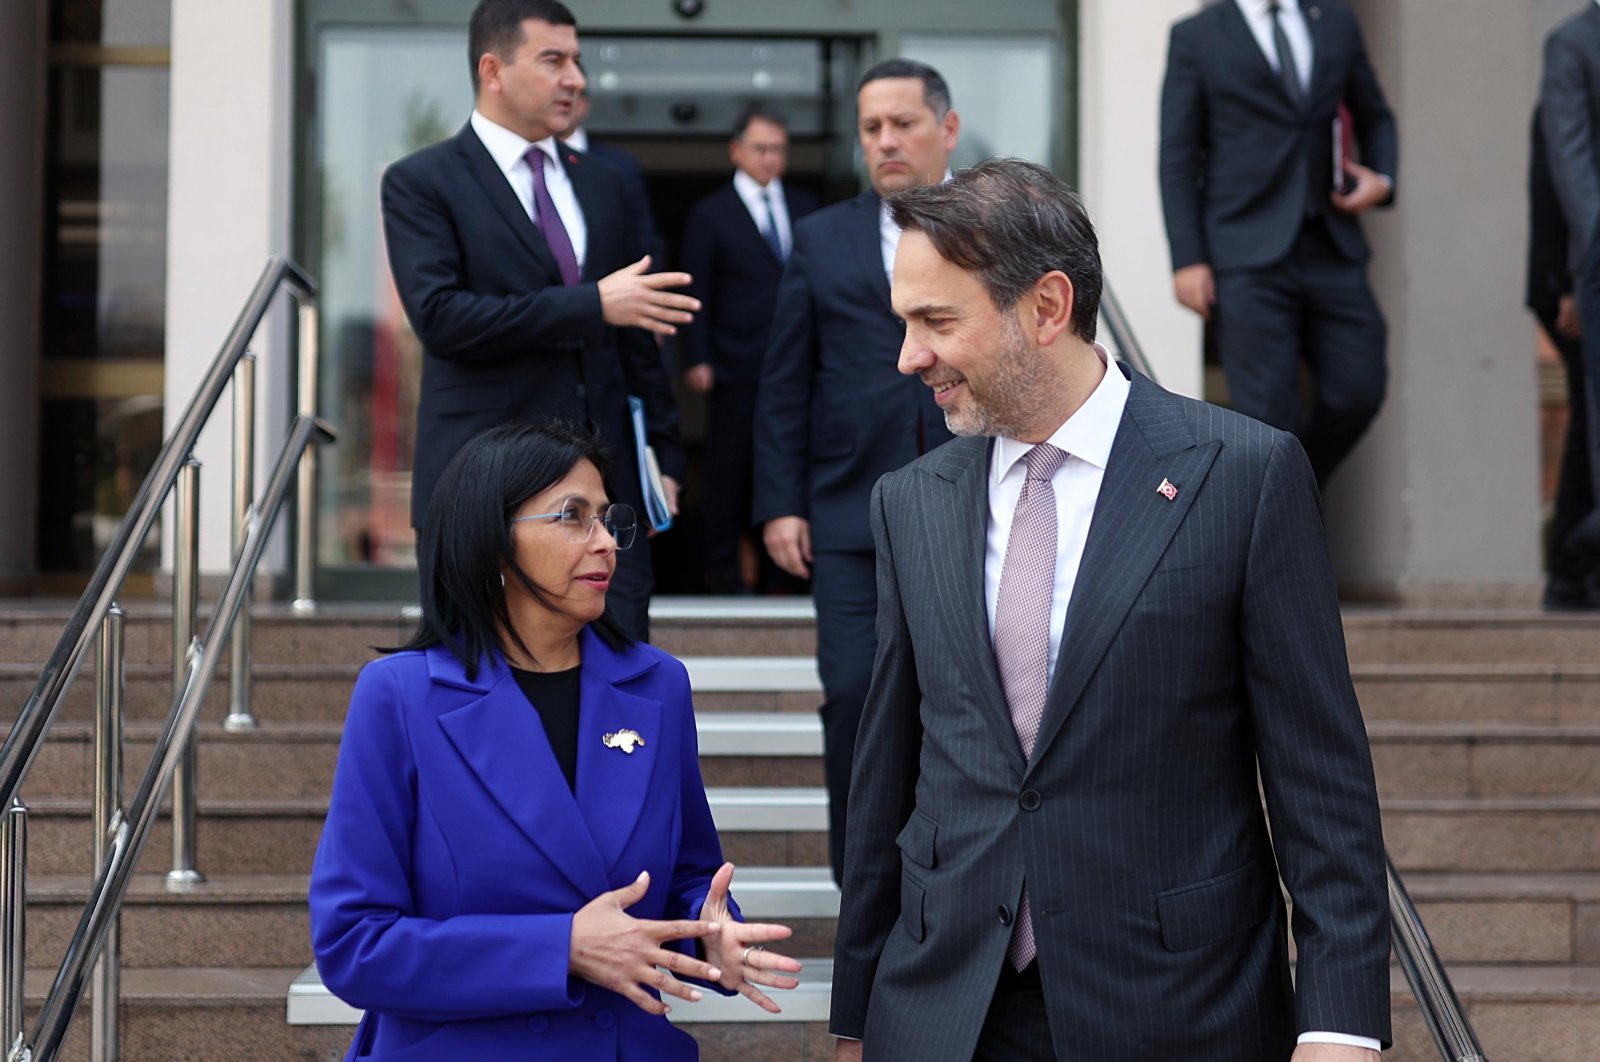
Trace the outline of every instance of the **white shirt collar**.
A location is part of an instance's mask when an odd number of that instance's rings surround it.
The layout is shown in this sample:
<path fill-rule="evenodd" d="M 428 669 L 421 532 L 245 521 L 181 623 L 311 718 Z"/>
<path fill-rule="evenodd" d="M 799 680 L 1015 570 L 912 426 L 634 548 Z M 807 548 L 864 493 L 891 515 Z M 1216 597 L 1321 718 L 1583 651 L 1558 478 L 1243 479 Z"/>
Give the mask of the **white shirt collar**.
<path fill-rule="evenodd" d="M 1078 459 L 1088 462 L 1103 471 L 1107 464 L 1130 390 L 1130 382 L 1110 358 L 1107 349 L 1097 342 L 1093 347 L 1104 368 L 1102 378 L 1087 400 L 1049 437 L 1048 442 Z M 999 435 L 995 443 L 995 459 L 992 464 L 995 481 L 1000 481 L 1035 445 Z"/>
<path fill-rule="evenodd" d="M 760 185 L 754 178 L 741 169 L 736 169 L 732 178 L 735 189 L 746 202 L 762 199 L 765 192 L 771 192 L 774 200 L 782 201 L 781 178 L 775 178 L 765 186 Z"/>
<path fill-rule="evenodd" d="M 558 146 L 554 137 L 548 137 L 536 142 L 529 142 L 519 134 L 490 120 L 475 109 L 470 118 L 472 128 L 501 170 L 506 173 L 523 160 L 529 146 L 537 146 L 552 159 L 559 162 Z"/>
<path fill-rule="evenodd" d="M 576 151 L 583 152 L 588 152 L 590 148 L 586 127 L 578 126 L 565 138 L 564 142 Z"/>
<path fill-rule="evenodd" d="M 1238 7 L 1245 16 L 1262 19 L 1270 19 L 1268 8 L 1272 0 L 1236 0 Z M 1293 16 L 1300 14 L 1300 5 L 1299 0 L 1278 0 L 1279 7 L 1283 15 Z"/>

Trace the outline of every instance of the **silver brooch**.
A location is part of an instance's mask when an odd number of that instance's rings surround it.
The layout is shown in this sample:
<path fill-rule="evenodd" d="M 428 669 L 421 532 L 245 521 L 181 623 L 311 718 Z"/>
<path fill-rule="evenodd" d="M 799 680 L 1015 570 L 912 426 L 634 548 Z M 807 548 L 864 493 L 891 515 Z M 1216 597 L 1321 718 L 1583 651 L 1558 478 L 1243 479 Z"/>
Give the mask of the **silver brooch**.
<path fill-rule="evenodd" d="M 636 746 L 641 747 L 645 745 L 645 741 L 637 731 L 630 729 L 623 729 L 616 732 L 608 732 L 603 735 L 603 744 L 608 748 L 619 749 L 627 754 L 632 754 Z"/>

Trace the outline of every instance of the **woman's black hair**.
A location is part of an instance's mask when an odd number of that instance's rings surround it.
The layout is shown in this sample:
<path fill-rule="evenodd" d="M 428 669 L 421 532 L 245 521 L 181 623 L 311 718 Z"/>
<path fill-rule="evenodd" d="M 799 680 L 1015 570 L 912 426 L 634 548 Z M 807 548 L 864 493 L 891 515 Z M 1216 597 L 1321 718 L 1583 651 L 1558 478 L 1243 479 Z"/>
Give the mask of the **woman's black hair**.
<path fill-rule="evenodd" d="M 431 496 L 418 543 L 418 565 L 421 588 L 421 622 L 410 640 L 392 651 L 421 650 L 444 644 L 461 662 L 469 679 L 474 678 L 484 653 L 491 648 L 503 651 L 502 633 L 531 658 L 511 622 L 502 577 L 517 579 L 537 600 L 546 601 L 545 595 L 515 562 L 512 516 L 525 501 L 561 480 L 583 460 L 591 462 L 608 482 L 610 460 L 596 433 L 568 423 L 556 422 L 531 425 L 506 425 L 484 431 L 467 442 L 444 469 Z M 608 609 L 592 626 L 604 643 L 618 649 L 631 642 Z"/>

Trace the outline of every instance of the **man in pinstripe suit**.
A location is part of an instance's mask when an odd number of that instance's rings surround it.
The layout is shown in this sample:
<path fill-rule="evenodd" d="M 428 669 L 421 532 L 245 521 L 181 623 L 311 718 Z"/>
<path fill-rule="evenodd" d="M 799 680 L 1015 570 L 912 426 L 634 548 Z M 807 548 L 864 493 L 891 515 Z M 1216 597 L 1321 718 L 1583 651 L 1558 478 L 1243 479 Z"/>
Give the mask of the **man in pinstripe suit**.
<path fill-rule="evenodd" d="M 1004 1059 L 1367 1062 L 1390 1037 L 1388 946 L 1381 833 L 1368 745 L 1350 679 L 1312 469 L 1293 436 L 1230 412 L 1170 394 L 1110 359 L 1093 341 L 1101 279 L 1096 235 L 1076 198 L 1042 166 L 997 159 L 890 201 L 905 234 L 896 259 L 892 302 L 908 326 L 899 366 L 931 386 L 957 439 L 878 482 L 870 508 L 878 555 L 878 647 L 852 781 L 831 1019 L 839 1059 Z M 1280 877 L 1293 899 L 1298 968 L 1291 984 Z"/>

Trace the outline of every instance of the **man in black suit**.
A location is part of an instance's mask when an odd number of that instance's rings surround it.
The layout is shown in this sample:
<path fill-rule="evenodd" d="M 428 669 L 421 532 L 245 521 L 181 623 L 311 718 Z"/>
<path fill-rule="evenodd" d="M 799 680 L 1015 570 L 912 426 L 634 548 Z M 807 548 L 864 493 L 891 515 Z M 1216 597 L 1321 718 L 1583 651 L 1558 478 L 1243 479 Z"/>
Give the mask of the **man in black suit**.
<path fill-rule="evenodd" d="M 1375 417 L 1386 389 L 1386 324 L 1366 281 L 1369 250 L 1356 217 L 1393 199 L 1397 160 L 1396 123 L 1374 76 L 1354 14 L 1339 0 L 1222 0 L 1173 25 L 1161 107 L 1160 179 L 1177 299 L 1211 323 L 1234 409 L 1298 436 L 1323 484 Z M 1352 116 L 1364 166 L 1335 149 L 1350 131 L 1339 128 L 1341 102 Z M 1314 396 L 1309 411 L 1302 404 L 1301 359 L 1308 365 Z"/>
<path fill-rule="evenodd" d="M 829 1024 L 839 1059 L 1029 1061 L 1059 1058 L 1151 1062 L 1375 1062 L 1390 1033 L 1389 929 L 1380 820 L 1367 738 L 1350 677 L 1314 477 L 1296 439 L 1257 421 L 1167 392 L 1113 360 L 1094 340 L 1102 279 L 1096 234 L 1079 201 L 1043 166 L 1000 158 L 890 200 L 903 233 L 894 267 L 893 305 L 908 324 L 898 365 L 933 391 L 958 439 L 880 480 L 870 503 L 877 553 L 877 651 L 854 772 Z M 1281 880 L 1292 897 L 1297 960 L 1292 984 Z"/>
<path fill-rule="evenodd" d="M 1596 557 L 1577 533 L 1582 520 L 1595 509 L 1588 439 L 1588 407 L 1580 327 L 1569 263 L 1569 229 L 1552 179 L 1540 108 L 1536 108 L 1532 127 L 1529 172 L 1529 234 L 1526 304 L 1534 313 L 1541 329 L 1558 351 L 1567 375 L 1569 419 L 1552 515 L 1548 531 L 1546 560 L 1549 577 L 1543 597 L 1544 608 L 1555 610 L 1585 610 L 1600 607 L 1600 587 L 1595 586 Z"/>
<path fill-rule="evenodd" d="M 797 577 L 811 577 L 817 616 L 818 664 L 824 689 L 824 754 L 830 805 L 830 859 L 836 879 L 842 870 L 846 807 L 856 731 L 869 682 L 874 645 L 874 550 L 867 517 L 870 492 L 877 479 L 951 437 L 929 393 L 894 369 L 904 330 L 890 303 L 890 273 L 899 233 L 880 198 L 899 190 L 945 180 L 960 126 L 943 77 L 926 64 L 891 58 L 869 69 L 857 87 L 858 132 L 872 187 L 855 198 L 818 211 L 795 226 L 793 250 L 783 273 L 756 401 L 754 522 L 764 523 L 764 544 L 779 567 Z"/>
<path fill-rule="evenodd" d="M 690 282 L 682 273 L 647 274 L 649 258 L 633 261 L 639 241 L 631 229 L 622 180 L 610 167 L 583 163 L 555 139 L 570 124 L 582 80 L 574 16 L 559 0 L 480 0 L 471 17 L 468 40 L 477 104 L 468 124 L 452 139 L 415 152 L 388 167 L 382 182 L 382 211 L 391 271 L 407 315 L 425 350 L 413 477 L 412 522 L 421 527 L 436 480 L 452 456 L 471 436 L 495 424 L 555 417 L 595 425 L 613 455 L 612 498 L 645 512 L 627 396 L 642 398 L 649 440 L 658 454 L 672 508 L 684 465 L 673 398 L 651 332 L 670 334 L 699 308 L 694 298 L 667 290 Z M 648 548 L 621 551 L 608 603 L 630 634 L 646 638 L 651 577 Z"/>
<path fill-rule="evenodd" d="M 1600 514 L 1592 503 L 1600 491 L 1600 454 L 1594 450 L 1600 443 L 1600 407 L 1595 390 L 1600 376 L 1600 286 L 1600 152 L 1600 6 L 1586 1 L 1581 10 L 1552 29 L 1545 42 L 1539 109 L 1551 178 L 1568 230 L 1567 268 L 1575 283 L 1577 318 L 1583 324 L 1581 342 L 1585 394 L 1588 472 L 1590 476 L 1589 509 L 1562 538 L 1571 553 L 1578 555 L 1589 573 L 1600 559 Z M 1580 586 L 1558 578 L 1554 565 L 1544 603 L 1553 608 L 1600 607 L 1600 588 L 1586 574 Z M 1578 407 L 1574 404 L 1574 428 Z"/>
<path fill-rule="evenodd" d="M 787 122 L 777 111 L 759 106 L 746 109 L 734 127 L 729 153 L 736 170 L 732 180 L 693 205 L 688 216 L 682 242 L 682 265 L 695 279 L 689 291 L 707 308 L 683 332 L 681 349 L 686 386 L 709 397 L 702 511 L 702 561 L 706 588 L 712 593 L 731 594 L 748 590 L 740 569 L 751 520 L 755 399 L 780 277 L 793 243 L 793 223 L 819 206 L 812 193 L 784 185 L 788 142 Z"/>

